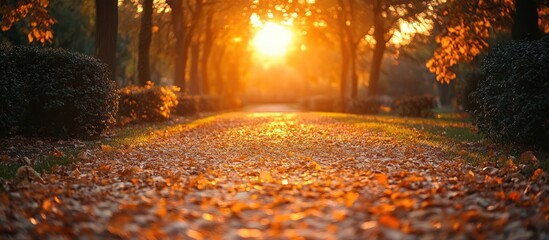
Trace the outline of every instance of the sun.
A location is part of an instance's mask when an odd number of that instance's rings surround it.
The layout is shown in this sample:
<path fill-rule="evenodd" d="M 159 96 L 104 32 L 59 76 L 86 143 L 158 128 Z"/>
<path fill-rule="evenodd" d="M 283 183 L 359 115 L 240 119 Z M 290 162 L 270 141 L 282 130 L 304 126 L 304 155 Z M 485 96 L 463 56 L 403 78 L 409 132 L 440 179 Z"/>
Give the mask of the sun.
<path fill-rule="evenodd" d="M 284 26 L 271 22 L 266 22 L 262 27 L 256 34 L 252 42 L 253 45 L 257 51 L 261 54 L 265 56 L 272 57 L 277 57 L 284 56 L 292 39 L 292 32 Z"/>

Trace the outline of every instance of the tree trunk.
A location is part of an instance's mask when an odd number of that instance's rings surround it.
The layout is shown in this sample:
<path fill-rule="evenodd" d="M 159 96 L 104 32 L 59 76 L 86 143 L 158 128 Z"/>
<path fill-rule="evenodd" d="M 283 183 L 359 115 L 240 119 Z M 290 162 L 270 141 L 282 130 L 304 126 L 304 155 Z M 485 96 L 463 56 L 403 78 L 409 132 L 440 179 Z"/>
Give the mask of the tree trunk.
<path fill-rule="evenodd" d="M 339 38 L 340 42 L 341 66 L 340 79 L 340 100 L 342 105 L 342 109 L 345 109 L 347 94 L 349 66 L 350 63 L 348 47 L 349 41 L 347 38 L 345 30 L 346 26 L 346 18 L 344 18 L 344 3 L 340 0 L 338 3 L 340 7 L 338 9 Z"/>
<path fill-rule="evenodd" d="M 385 48 L 385 44 L 376 44 L 374 48 L 374 50 L 372 58 L 371 68 L 369 81 L 368 94 L 369 97 L 373 97 L 377 95 L 378 93 L 380 74 L 381 76 L 381 67 L 383 59 L 384 52 L 386 47 Z"/>
<path fill-rule="evenodd" d="M 341 62 L 340 83 L 340 100 L 344 103 L 347 97 L 347 85 L 349 69 L 349 55 L 345 47 L 345 43 L 343 41 L 339 44 L 341 44 L 340 48 L 342 60 Z"/>
<path fill-rule="evenodd" d="M 211 85 L 208 72 L 209 70 L 208 65 L 210 56 L 214 41 L 214 31 L 212 27 L 213 19 L 213 13 L 208 16 L 206 23 L 206 27 L 205 38 L 203 46 L 203 51 L 201 61 L 201 74 L 203 85 L 203 93 L 207 94 L 211 93 Z"/>
<path fill-rule="evenodd" d="M 512 28 L 512 38 L 515 40 L 524 40 L 531 41 L 539 39 L 541 37 L 541 33 L 538 24 L 538 18 L 539 18 L 537 10 L 536 1 L 534 0 L 515 0 L 516 10 L 514 16 L 514 22 Z"/>
<path fill-rule="evenodd" d="M 181 91 L 186 92 L 186 78 L 185 80 L 187 61 L 187 54 L 186 39 L 187 37 L 185 23 L 185 14 L 182 0 L 172 0 L 167 2 L 172 10 L 172 24 L 173 32 L 175 37 L 174 56 L 174 76 L 173 83 L 181 89 Z"/>
<path fill-rule="evenodd" d="M 199 70 L 199 64 L 200 46 L 197 40 L 191 44 L 191 49 L 190 82 L 190 87 L 189 91 L 191 95 L 200 95 L 202 92 L 200 81 Z"/>
<path fill-rule="evenodd" d="M 350 71 L 351 77 L 351 99 L 356 99 L 358 95 L 358 78 L 356 66 L 357 54 L 357 45 L 350 43 L 354 45 L 350 46 L 349 46 L 351 62 L 350 61 L 351 73 Z"/>
<path fill-rule="evenodd" d="M 382 11 L 381 6 L 381 0 L 375 0 L 373 7 L 373 16 L 374 32 L 373 34 L 376 41 L 372 58 L 370 73 L 368 92 L 368 97 L 373 97 L 377 95 L 382 63 L 384 54 L 386 48 L 385 29 L 383 18 L 381 15 Z"/>
<path fill-rule="evenodd" d="M 213 66 L 215 74 L 215 90 L 216 88 L 218 94 L 227 94 L 224 92 L 225 88 L 225 83 L 222 68 L 223 59 L 225 55 L 226 45 L 222 45 L 220 48 L 218 55 L 213 58 L 214 64 Z"/>
<path fill-rule="evenodd" d="M 96 8 L 96 25 L 95 48 L 95 56 L 106 63 L 109 67 L 112 75 L 112 79 L 116 81 L 116 51 L 117 31 L 118 23 L 117 0 L 95 0 Z"/>
<path fill-rule="evenodd" d="M 150 54 L 149 54 L 152 37 L 152 18 L 153 4 L 153 0 L 144 0 L 143 5 L 143 15 L 141 20 L 141 24 L 139 36 L 138 69 L 138 74 L 139 84 L 143 86 L 146 85 L 147 81 L 151 81 L 150 60 Z"/>

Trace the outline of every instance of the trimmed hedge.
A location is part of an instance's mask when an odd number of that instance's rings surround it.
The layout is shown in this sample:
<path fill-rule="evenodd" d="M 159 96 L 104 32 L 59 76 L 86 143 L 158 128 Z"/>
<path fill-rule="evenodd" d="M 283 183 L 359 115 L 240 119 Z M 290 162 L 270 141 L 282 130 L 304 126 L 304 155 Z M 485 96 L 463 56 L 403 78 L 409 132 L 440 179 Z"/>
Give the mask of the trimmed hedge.
<path fill-rule="evenodd" d="M 395 112 L 401 116 L 410 117 L 433 117 L 434 114 L 432 110 L 436 106 L 435 101 L 435 97 L 431 96 L 416 96 L 412 97 L 401 98 L 395 102 Z"/>
<path fill-rule="evenodd" d="M 199 108 L 199 102 L 198 97 L 191 96 L 180 92 L 175 93 L 177 94 L 178 104 L 176 108 L 176 113 L 179 115 L 185 116 L 194 115 L 198 113 L 200 109 Z"/>
<path fill-rule="evenodd" d="M 350 100 L 347 102 L 346 109 L 347 107 L 346 112 L 358 114 L 378 114 L 381 106 L 381 104 L 377 99 L 373 98 L 369 98 L 367 99 L 362 99 Z"/>
<path fill-rule="evenodd" d="M 169 119 L 171 113 L 174 111 L 178 104 L 178 100 L 173 88 L 157 86 L 150 82 L 145 86 L 130 86 L 120 89 L 119 90 L 120 97 L 119 102 L 119 110 L 117 118 L 118 124 L 123 125 L 133 122 L 139 122 L 143 121 L 148 122 L 161 121 Z"/>
<path fill-rule="evenodd" d="M 493 140 L 504 143 L 516 143 L 530 145 L 539 145 L 549 149 L 549 36 L 532 42 L 513 42 L 503 45 L 497 46 L 487 55 L 481 68 L 486 78 L 481 80 L 478 84 L 478 89 L 471 94 L 477 109 L 472 113 L 480 131 Z"/>
<path fill-rule="evenodd" d="M 24 86 L 22 82 L 14 62 L 13 59 L 9 58 L 6 50 L 2 49 L 0 52 L 0 104 L 0 128 L 0 135 L 5 135 L 13 131 L 15 126 L 17 126 L 23 112 L 26 100 L 21 93 L 24 91 Z"/>
<path fill-rule="evenodd" d="M 200 112 L 216 112 L 222 110 L 223 110 L 221 105 L 222 101 L 221 97 L 216 95 L 201 95 L 199 96 L 198 97 L 198 103 Z"/>
<path fill-rule="evenodd" d="M 117 100 L 116 87 L 107 66 L 99 60 L 85 55 L 60 49 L 21 47 L 14 47 L 2 50 L 2 63 L 0 81 L 7 108 L 2 110 L 2 114 L 10 115 L 2 123 L 4 132 L 60 137 L 81 137 L 85 138 L 96 137 L 112 123 L 117 109 Z"/>

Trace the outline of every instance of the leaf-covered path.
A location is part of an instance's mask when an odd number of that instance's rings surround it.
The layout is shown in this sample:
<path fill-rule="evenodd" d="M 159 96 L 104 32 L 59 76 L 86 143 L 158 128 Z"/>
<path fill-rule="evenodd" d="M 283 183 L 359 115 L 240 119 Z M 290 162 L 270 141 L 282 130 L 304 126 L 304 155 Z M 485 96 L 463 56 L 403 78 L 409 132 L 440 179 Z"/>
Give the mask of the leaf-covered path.
<path fill-rule="evenodd" d="M 239 239 L 245 238 L 292 239 L 365 239 L 369 238 L 420 239 L 506 238 L 510 239 L 549 238 L 549 190 L 546 173 L 537 171 L 531 179 L 523 177 L 512 162 L 500 169 L 472 167 L 460 160 L 451 158 L 435 147 L 415 140 L 398 138 L 389 133 L 339 120 L 329 116 L 316 113 L 230 113 L 159 131 L 148 141 L 117 149 L 106 147 L 91 152 L 89 158 L 69 167 L 56 167 L 51 174 L 41 174 L 44 182 L 10 183 L 6 193 L 0 193 L 0 237 L 11 239 L 64 236 L 75 238 L 95 237 L 104 238 L 128 238 Z"/>

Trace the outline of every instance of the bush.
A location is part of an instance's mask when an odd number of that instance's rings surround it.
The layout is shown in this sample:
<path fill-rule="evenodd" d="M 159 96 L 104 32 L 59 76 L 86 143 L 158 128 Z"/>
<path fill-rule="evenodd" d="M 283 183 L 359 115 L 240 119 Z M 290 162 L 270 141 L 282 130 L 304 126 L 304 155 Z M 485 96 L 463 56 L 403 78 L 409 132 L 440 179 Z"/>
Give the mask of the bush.
<path fill-rule="evenodd" d="M 412 117 L 432 117 L 434 114 L 432 110 L 435 106 L 435 98 L 432 96 L 416 96 L 412 97 L 401 98 L 395 102 L 395 112 L 401 116 Z"/>
<path fill-rule="evenodd" d="M 478 71 L 472 71 L 465 76 L 465 85 L 460 96 L 458 100 L 459 100 L 463 107 L 466 111 L 471 112 L 475 111 L 478 107 L 475 102 L 472 98 L 471 94 L 477 89 L 478 85 L 478 83 L 484 79 L 485 77 L 482 72 Z"/>
<path fill-rule="evenodd" d="M 21 93 L 23 92 L 24 87 L 14 62 L 11 58 L 8 58 L 7 50 L 3 49 L 0 49 L 0 102 L 3 104 L 0 104 L 0 135 L 6 135 L 13 131 L 12 128 L 16 126 L 24 110 L 23 108 L 26 104 L 26 100 Z"/>
<path fill-rule="evenodd" d="M 478 108 L 472 113 L 480 131 L 493 140 L 504 143 L 516 143 L 549 147 L 549 36 L 533 42 L 513 42 L 495 47 L 485 58 L 482 68 L 486 78 L 478 83 L 478 89 L 471 95 Z"/>
<path fill-rule="evenodd" d="M 335 99 L 329 96 L 321 95 L 316 95 L 318 96 L 314 96 L 310 97 L 308 101 L 309 101 L 308 106 L 310 111 L 329 112 L 334 111 L 334 109 Z"/>
<path fill-rule="evenodd" d="M 183 116 L 194 115 L 198 113 L 199 111 L 198 98 L 196 97 L 190 96 L 180 92 L 177 92 L 178 105 L 177 105 L 176 109 L 176 113 Z"/>
<path fill-rule="evenodd" d="M 221 110 L 221 99 L 219 96 L 213 95 L 202 95 L 198 97 L 199 112 L 215 112 Z"/>
<path fill-rule="evenodd" d="M 374 98 L 370 98 L 363 100 L 361 99 L 349 100 L 346 105 L 346 112 L 358 114 L 376 114 L 378 113 L 381 106 L 380 102 Z"/>
<path fill-rule="evenodd" d="M 97 59 L 82 54 L 56 49 L 44 49 L 24 47 L 15 47 L 4 50 L 4 61 L 12 61 L 3 67 L 2 71 L 16 74 L 0 74 L 3 89 L 8 99 L 7 110 L 2 110 L 3 113 L 16 112 L 12 120 L 6 120 L 11 128 L 18 128 L 22 133 L 61 137 L 82 137 L 86 138 L 98 136 L 110 124 L 114 122 L 114 116 L 117 109 L 117 98 L 114 81 L 112 81 L 108 67 Z"/>
<path fill-rule="evenodd" d="M 336 110 L 336 107 L 337 99 L 329 96 L 323 95 L 317 95 L 313 96 L 305 97 L 299 99 L 297 103 L 300 108 L 304 110 L 311 111 L 327 112 L 331 112 Z"/>
<path fill-rule="evenodd" d="M 150 122 L 167 120 L 178 105 L 178 100 L 173 88 L 154 86 L 152 82 L 148 82 L 146 86 L 141 87 L 137 86 L 129 86 L 119 90 L 120 95 L 119 106 L 119 110 L 117 118 L 119 124 L 124 125 L 133 122 L 139 122 L 143 121 Z"/>
<path fill-rule="evenodd" d="M 242 102 L 239 98 L 229 97 L 224 97 L 221 103 L 221 108 L 225 110 L 234 110 L 241 109 L 242 107 Z"/>

